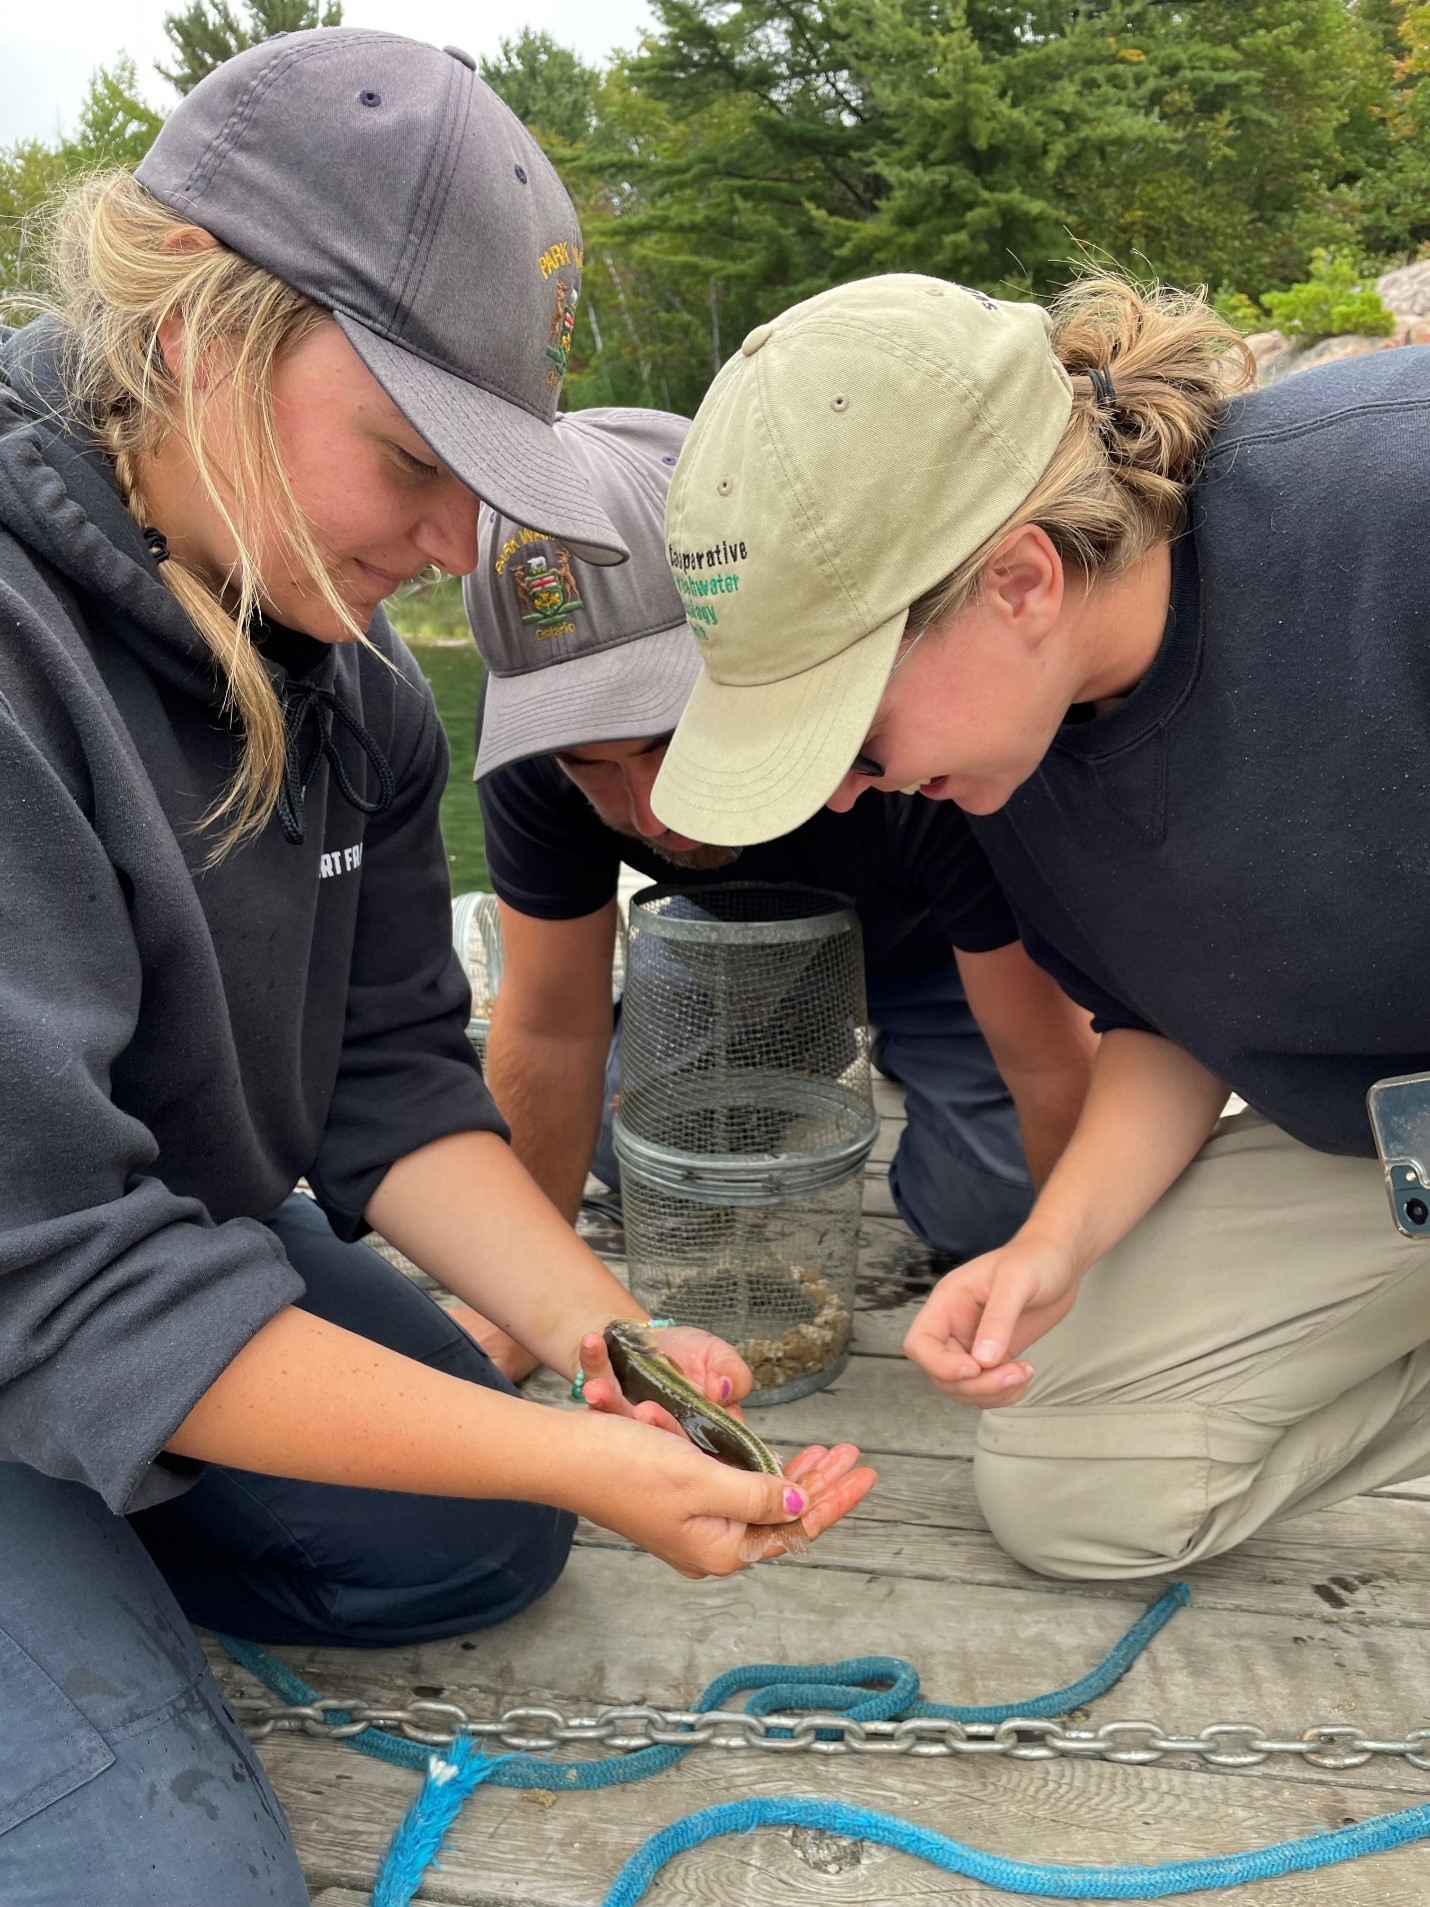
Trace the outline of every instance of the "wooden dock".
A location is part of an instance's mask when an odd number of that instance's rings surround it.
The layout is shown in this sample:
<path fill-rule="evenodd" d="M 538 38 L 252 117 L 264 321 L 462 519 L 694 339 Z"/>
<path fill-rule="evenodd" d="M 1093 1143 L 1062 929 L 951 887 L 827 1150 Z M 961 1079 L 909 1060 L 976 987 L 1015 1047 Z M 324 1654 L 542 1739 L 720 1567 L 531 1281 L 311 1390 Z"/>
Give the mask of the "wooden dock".
<path fill-rule="evenodd" d="M 970 1484 L 973 1414 L 944 1402 L 899 1354 L 903 1330 L 931 1276 L 928 1260 L 893 1214 L 883 1173 L 902 1115 L 895 1089 L 878 1084 L 885 1128 L 868 1176 L 855 1356 L 831 1388 L 751 1420 L 776 1447 L 856 1440 L 881 1471 L 881 1483 L 859 1511 L 820 1540 L 809 1560 L 693 1585 L 601 1530 L 584 1526 L 565 1577 L 542 1603 L 504 1628 L 441 1644 L 377 1652 L 291 1648 L 277 1652 L 322 1692 L 402 1705 L 416 1694 L 489 1714 L 532 1699 L 584 1714 L 603 1702 L 684 1706 L 723 1668 L 758 1660 L 806 1663 L 872 1653 L 912 1658 L 929 1699 L 989 1704 L 1068 1684 L 1102 1657 L 1157 1586 L 1050 1583 L 1020 1568 L 997 1548 L 982 1525 Z M 1430 1801 L 1430 1773 L 1389 1757 L 1337 1774 L 1283 1758 L 1243 1771 L 1053 1760 L 833 1758 L 700 1749 L 669 1774 L 626 1788 L 552 1796 L 491 1789 L 473 1796 L 417 1899 L 450 1907 L 597 1907 L 621 1864 L 647 1835 L 693 1809 L 747 1795 L 824 1794 L 891 1811 L 1010 1857 L 1068 1863 L 1149 1862 L 1243 1850 Z M 1430 1720 L 1430 1485 L 1410 1484 L 1285 1523 L 1236 1553 L 1186 1572 L 1195 1597 L 1090 1719 L 1151 1719 L 1173 1733 L 1196 1733 L 1212 1721 L 1250 1721 L 1276 1736 L 1296 1736 L 1312 1722 L 1344 1722 L 1395 1739 Z M 656 1907 L 858 1907 L 924 1900 L 974 1907 L 1012 1899 L 881 1848 L 802 1831 L 773 1829 L 704 1846 L 668 1867 L 649 1897 Z M 392 1831 L 417 1789 L 418 1777 L 321 1740 L 278 1734 L 261 1745 L 319 1907 L 363 1907 Z M 1425 1907 L 1430 1900 L 1430 1845 L 1188 1900 L 1228 1899 L 1254 1907 Z M 258 1692 L 229 1664 L 219 1671 L 231 1693 Z M 536 1393 L 558 1402 L 560 1386 L 538 1378 Z"/>

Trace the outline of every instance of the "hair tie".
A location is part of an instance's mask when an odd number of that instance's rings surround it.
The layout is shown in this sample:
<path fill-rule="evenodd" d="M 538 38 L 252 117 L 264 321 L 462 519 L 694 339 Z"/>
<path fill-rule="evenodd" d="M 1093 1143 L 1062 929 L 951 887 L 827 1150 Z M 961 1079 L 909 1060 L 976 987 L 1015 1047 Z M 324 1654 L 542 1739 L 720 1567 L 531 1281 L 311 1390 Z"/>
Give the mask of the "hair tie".
<path fill-rule="evenodd" d="M 1099 410 L 1113 414 L 1118 408 L 1117 396 L 1109 368 L 1105 366 L 1097 366 L 1089 369 L 1086 374 L 1092 384 L 1096 403 Z"/>
<path fill-rule="evenodd" d="M 143 528 L 141 533 L 153 561 L 157 565 L 169 560 L 171 554 L 164 534 L 156 527 L 151 525 Z"/>

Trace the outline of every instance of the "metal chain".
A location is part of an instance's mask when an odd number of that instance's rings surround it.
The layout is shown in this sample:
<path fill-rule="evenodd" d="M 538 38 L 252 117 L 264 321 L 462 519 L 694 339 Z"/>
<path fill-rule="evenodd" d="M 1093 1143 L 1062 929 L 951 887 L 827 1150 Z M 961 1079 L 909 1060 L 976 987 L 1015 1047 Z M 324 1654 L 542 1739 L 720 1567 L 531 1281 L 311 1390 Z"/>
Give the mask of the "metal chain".
<path fill-rule="evenodd" d="M 808 1712 L 756 1716 L 740 1711 L 688 1712 L 643 1705 L 603 1706 L 592 1716 L 567 1717 L 556 1707 L 536 1704 L 510 1708 L 495 1718 L 472 1717 L 459 1704 L 419 1699 L 399 1708 L 336 1700 L 310 1705 L 283 1705 L 258 1698 L 230 1697 L 230 1703 L 252 1739 L 262 1739 L 281 1729 L 344 1741 L 371 1726 L 432 1747 L 446 1747 L 463 1734 L 541 1757 L 565 1745 L 598 1746 L 618 1753 L 664 1744 L 788 1753 L 909 1755 L 924 1758 L 982 1755 L 1027 1760 L 1073 1757 L 1123 1764 L 1149 1764 L 1173 1757 L 1190 1757 L 1209 1767 L 1230 1769 L 1256 1766 L 1273 1756 L 1291 1756 L 1320 1769 L 1344 1771 L 1377 1757 L 1399 1758 L 1430 1771 L 1430 1728 L 1413 1729 L 1402 1739 L 1374 1739 L 1348 1724 L 1317 1723 L 1295 1738 L 1276 1738 L 1250 1722 L 1213 1722 L 1194 1735 L 1175 1735 L 1146 1720 L 1111 1721 L 1094 1728 L 1070 1727 L 1058 1720 L 1012 1719 L 995 1724 L 968 1724 L 932 1718 L 858 1723 L 841 1714 Z M 330 1720 L 332 1711 L 347 1712 L 347 1721 Z"/>

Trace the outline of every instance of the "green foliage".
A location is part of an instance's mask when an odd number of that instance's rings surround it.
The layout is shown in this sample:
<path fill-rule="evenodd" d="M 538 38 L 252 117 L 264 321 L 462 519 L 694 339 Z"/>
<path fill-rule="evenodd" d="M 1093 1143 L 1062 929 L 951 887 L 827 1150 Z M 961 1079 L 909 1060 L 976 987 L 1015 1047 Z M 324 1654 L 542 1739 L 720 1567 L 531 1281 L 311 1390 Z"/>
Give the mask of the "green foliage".
<path fill-rule="evenodd" d="M 1406 101 L 1391 124 L 1392 93 L 1415 97 L 1402 48 L 1410 16 L 1430 12 L 1425 0 L 1208 0 L 1175 6 L 1156 0 L 653 0 L 657 29 L 602 78 L 589 135 L 546 143 L 577 195 L 587 236 L 587 303 L 567 388 L 569 402 L 651 402 L 692 410 L 714 370 L 749 327 L 826 284 L 884 269 L 947 275 L 1004 295 L 1047 295 L 1085 264 L 1112 263 L 1176 283 L 1221 285 L 1246 324 L 1253 293 L 1297 281 L 1314 249 L 1393 252 L 1415 241 L 1415 208 L 1430 219 L 1430 189 L 1416 201 Z M 1395 239 L 1370 248 L 1361 231 L 1374 200 L 1380 230 Z M 1382 183 L 1399 151 L 1405 179 L 1393 191 Z"/>
<path fill-rule="evenodd" d="M 1430 244 L 1430 5 L 1424 0 L 1374 0 L 1388 17 L 1384 42 L 1384 99 L 1381 107 L 1384 147 L 1381 163 L 1365 178 L 1361 190 L 1360 239 L 1373 254 L 1407 259 L 1425 253 Z"/>
<path fill-rule="evenodd" d="M 1299 338 L 1370 320 L 1330 285 L 1355 260 L 1401 261 L 1430 250 L 1430 0 L 652 0 L 653 26 L 637 48 L 598 70 L 545 33 L 523 28 L 479 69 L 540 140 L 575 197 L 586 241 L 583 297 L 565 395 L 570 405 L 644 403 L 693 412 L 716 369 L 752 326 L 827 285 L 883 269 L 950 276 L 1002 295 L 1047 297 L 1081 267 L 1109 264 L 1174 283 L 1217 285 L 1217 306 L 1243 331 L 1267 323 L 1256 297 L 1293 296 Z M 0 150 L 0 274 L 13 286 L 31 270 L 21 221 L 73 172 L 90 164 L 137 161 L 160 121 L 138 97 L 132 64 L 98 72 L 72 138 Z M 185 91 L 220 60 L 275 31 L 339 23 L 341 0 L 191 0 L 166 18 L 173 83 Z"/>
<path fill-rule="evenodd" d="M 481 76 L 528 127 L 571 148 L 588 138 L 595 126 L 600 73 L 547 34 L 524 27 L 515 40 L 501 39 L 499 60 L 481 59 L 478 69 Z"/>
<path fill-rule="evenodd" d="M 32 292 L 40 287 L 34 236 L 44 209 L 70 179 L 105 167 L 137 165 L 159 130 L 163 118 L 139 97 L 134 62 L 122 54 L 111 67 L 99 67 L 91 78 L 73 134 L 52 146 L 33 139 L 0 150 L 0 296 Z"/>
<path fill-rule="evenodd" d="M 1049 149 L 1070 230 L 1078 239 L 1173 283 L 1225 283 L 1248 292 L 1262 285 L 1290 282 L 1314 246 L 1343 242 L 1352 234 L 1354 209 L 1343 188 L 1357 168 L 1352 151 L 1370 89 L 1368 40 L 1341 0 L 1206 0 L 1193 8 L 1130 4 L 1109 10 L 1023 60 L 1025 85 L 1037 68 L 1039 87 L 1047 88 L 1055 65 L 1081 110 L 1064 109 L 1063 128 Z"/>
<path fill-rule="evenodd" d="M 37 288 L 38 277 L 33 236 L 38 214 L 64 181 L 66 174 L 59 152 L 37 140 L 27 140 L 0 152 L 0 301 Z M 0 304 L 0 323 L 11 318 L 11 313 Z M 23 315 L 17 311 L 12 322 Z"/>
<path fill-rule="evenodd" d="M 341 0 L 242 0 L 242 18 L 226 0 L 191 0 L 187 8 L 164 16 L 164 32 L 174 50 L 174 65 L 155 67 L 182 94 L 186 94 L 210 71 L 227 58 L 278 33 L 341 25 L 342 17 Z"/>
<path fill-rule="evenodd" d="M 946 0 L 928 64 L 905 51 L 892 78 L 888 127 L 875 156 L 889 188 L 850 254 L 860 265 L 947 270 L 989 287 L 1049 292 L 1087 254 L 1178 283 L 1221 282 L 1244 289 L 1291 280 L 1313 246 L 1348 238 L 1355 210 L 1344 189 L 1368 126 L 1376 50 L 1370 34 L 1342 0 L 1212 0 L 1176 7 L 1138 0 L 1102 5 Z"/>
<path fill-rule="evenodd" d="M 484 851 L 484 832 L 477 792 L 472 779 L 475 754 L 475 716 L 484 670 L 462 610 L 459 583 L 449 578 L 425 602 L 418 596 L 391 599 L 386 606 L 392 621 L 411 649 L 431 687 L 450 750 L 450 766 L 441 804 L 441 827 L 448 858 L 453 894 L 491 887 Z"/>
<path fill-rule="evenodd" d="M 135 167 L 145 155 L 163 123 L 163 116 L 139 97 L 135 64 L 129 56 L 121 54 L 112 67 L 99 67 L 92 77 L 81 107 L 74 136 L 61 141 L 59 151 L 67 172 L 77 172 L 112 166 Z"/>
<path fill-rule="evenodd" d="M 1233 289 L 1223 288 L 1216 293 L 1212 300 L 1214 308 L 1223 319 L 1244 336 L 1267 328 L 1268 320 L 1266 312 L 1256 301 Z"/>
<path fill-rule="evenodd" d="M 456 576 L 444 576 L 436 583 L 421 582 L 403 585 L 384 605 L 391 624 L 409 643 L 421 640 L 458 640 L 470 644 L 470 630 L 463 603 L 461 581 Z"/>
<path fill-rule="evenodd" d="M 1283 292 L 1267 292 L 1262 301 L 1274 325 L 1295 343 L 1307 345 L 1336 336 L 1351 334 L 1387 336 L 1394 330 L 1394 319 L 1374 288 L 1358 270 L 1352 254 L 1319 249 L 1313 254 L 1309 277 Z"/>

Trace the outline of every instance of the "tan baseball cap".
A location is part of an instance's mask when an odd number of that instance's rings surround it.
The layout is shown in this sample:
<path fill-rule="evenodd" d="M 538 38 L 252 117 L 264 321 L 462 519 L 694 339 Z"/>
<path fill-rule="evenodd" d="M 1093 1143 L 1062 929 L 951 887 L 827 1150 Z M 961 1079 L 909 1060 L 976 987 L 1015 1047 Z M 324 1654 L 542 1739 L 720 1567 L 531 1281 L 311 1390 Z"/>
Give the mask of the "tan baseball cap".
<path fill-rule="evenodd" d="M 897 652 L 910 604 L 948 575 L 1014 514 L 1044 473 L 1071 413 L 1072 383 L 1052 351 L 1047 313 L 1034 303 L 1004 302 L 947 281 L 901 273 L 876 277 L 820 293 L 752 331 L 706 393 L 679 459 L 666 508 L 667 556 L 705 661 L 651 794 L 654 811 L 666 825 L 693 839 L 735 847 L 783 835 L 816 813 L 843 778 L 866 735 Z"/>

